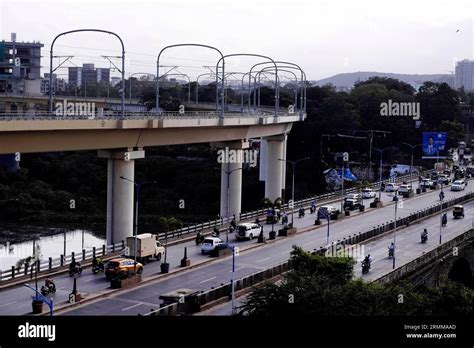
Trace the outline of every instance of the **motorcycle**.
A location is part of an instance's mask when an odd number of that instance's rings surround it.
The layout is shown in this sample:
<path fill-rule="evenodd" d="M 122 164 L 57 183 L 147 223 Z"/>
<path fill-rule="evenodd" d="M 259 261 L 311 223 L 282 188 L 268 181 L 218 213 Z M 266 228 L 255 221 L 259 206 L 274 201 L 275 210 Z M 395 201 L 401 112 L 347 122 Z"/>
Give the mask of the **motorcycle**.
<path fill-rule="evenodd" d="M 196 235 L 195 241 L 196 245 L 198 245 L 202 243 L 204 239 L 204 236 L 200 235 L 198 235 L 197 237 Z"/>
<path fill-rule="evenodd" d="M 82 268 L 80 264 L 78 263 L 72 268 L 71 266 L 69 270 L 69 275 L 70 277 L 75 275 L 76 274 L 81 274 L 82 272 Z"/>
<path fill-rule="evenodd" d="M 283 217 L 282 215 L 282 224 L 285 225 L 288 223 L 288 216 L 284 215 Z"/>
<path fill-rule="evenodd" d="M 311 206 L 310 208 L 310 212 L 311 214 L 315 213 L 316 209 L 315 207 Z"/>
<path fill-rule="evenodd" d="M 104 264 L 102 263 L 100 264 L 94 265 L 92 266 L 92 270 L 93 274 L 96 274 L 102 271 L 103 273 L 104 269 Z"/>
<path fill-rule="evenodd" d="M 52 294 L 56 292 L 56 288 L 54 284 L 50 284 L 49 286 L 43 285 L 41 288 L 41 294 L 44 296 L 49 295 L 47 294 Z"/>
<path fill-rule="evenodd" d="M 446 213 L 444 216 L 443 214 L 442 221 L 442 225 L 444 228 L 447 224 L 447 218 Z"/>
<path fill-rule="evenodd" d="M 394 249 L 390 249 L 389 247 L 388 252 L 388 258 L 393 258 L 394 256 Z"/>
<path fill-rule="evenodd" d="M 362 274 L 365 274 L 369 272 L 370 267 L 370 263 L 364 260 L 362 263 Z"/>
<path fill-rule="evenodd" d="M 301 218 L 305 216 L 305 213 L 303 209 L 302 209 L 300 210 L 299 211 L 299 218 Z"/>
<path fill-rule="evenodd" d="M 422 235 L 421 238 L 421 243 L 426 243 L 428 238 L 428 236 L 426 235 Z"/>

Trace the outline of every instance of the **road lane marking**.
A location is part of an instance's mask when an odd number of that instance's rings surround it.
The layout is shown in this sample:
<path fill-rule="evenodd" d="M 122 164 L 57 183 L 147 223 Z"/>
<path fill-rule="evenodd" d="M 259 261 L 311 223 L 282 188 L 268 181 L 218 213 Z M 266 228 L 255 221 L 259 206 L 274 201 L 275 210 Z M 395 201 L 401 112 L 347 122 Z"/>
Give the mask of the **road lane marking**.
<path fill-rule="evenodd" d="M 241 269 L 245 268 L 245 266 L 241 266 L 243 267 L 236 268 L 234 271 L 237 271 Z M 234 272 L 232 270 L 228 273 L 230 273 Z"/>
<path fill-rule="evenodd" d="M 267 258 L 266 258 L 256 261 L 258 263 L 265 261 L 271 258 L 269 257 Z"/>
<path fill-rule="evenodd" d="M 210 281 L 214 279 L 216 279 L 216 277 L 212 277 L 212 278 L 207 279 L 200 282 L 200 284 L 203 283 Z"/>
<path fill-rule="evenodd" d="M 18 301 L 12 301 L 14 302 L 10 302 L 6 304 L 0 305 L 0 307 L 5 307 L 12 304 L 16 303 Z"/>
<path fill-rule="evenodd" d="M 124 311 L 125 311 L 139 306 L 143 304 L 141 301 L 140 303 L 138 303 L 134 305 L 127 307 L 121 310 Z"/>

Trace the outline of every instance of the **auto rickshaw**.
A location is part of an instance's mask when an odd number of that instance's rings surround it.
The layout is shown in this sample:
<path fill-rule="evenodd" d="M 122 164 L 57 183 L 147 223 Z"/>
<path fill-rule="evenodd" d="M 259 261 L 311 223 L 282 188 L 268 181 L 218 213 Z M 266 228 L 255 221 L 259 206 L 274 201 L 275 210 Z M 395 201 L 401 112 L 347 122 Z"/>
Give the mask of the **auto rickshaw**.
<path fill-rule="evenodd" d="M 464 209 L 463 205 L 455 205 L 453 209 L 453 218 L 464 218 Z"/>

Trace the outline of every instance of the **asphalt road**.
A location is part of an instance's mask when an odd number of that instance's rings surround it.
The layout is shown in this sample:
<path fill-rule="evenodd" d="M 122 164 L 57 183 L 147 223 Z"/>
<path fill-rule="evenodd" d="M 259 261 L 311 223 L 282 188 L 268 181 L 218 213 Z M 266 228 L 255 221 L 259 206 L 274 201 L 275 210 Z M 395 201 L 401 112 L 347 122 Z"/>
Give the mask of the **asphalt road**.
<path fill-rule="evenodd" d="M 158 308 L 161 302 L 158 298 L 160 294 L 180 288 L 189 288 L 199 290 L 206 290 L 230 281 L 232 257 L 227 257 L 193 269 L 125 291 L 113 296 L 75 308 L 64 314 L 71 315 L 134 315 Z M 308 250 L 312 250 L 326 244 L 327 227 L 325 223 L 313 231 L 286 238 L 278 238 L 276 243 L 260 246 L 237 257 L 236 279 L 282 262 L 288 259 L 292 244 L 297 244 Z M 377 210 L 369 209 L 364 213 L 354 212 L 352 216 L 336 222 L 332 221 L 330 227 L 330 241 L 334 241 L 355 233 L 365 231 L 384 222 L 394 219 L 394 206 L 387 194 L 383 193 L 382 200 L 386 203 L 385 207 Z M 0 292 L 0 315 L 21 315 L 31 312 L 31 290 L 21 286 Z M 171 264 L 171 271 L 180 268 L 179 264 L 184 252 L 184 247 L 188 246 L 188 256 L 193 264 L 207 260 L 209 256 L 201 255 L 199 247 L 192 241 L 168 247 L 167 261 Z M 104 293 L 110 285 L 102 274 L 93 275 L 89 269 L 85 269 L 77 281 L 79 291 L 84 295 Z M 433 191 L 404 200 L 403 208 L 398 208 L 398 216 L 402 217 L 428 206 L 437 204 L 439 191 Z M 72 288 L 72 279 L 65 275 L 55 278 L 58 290 L 54 297 L 55 303 L 65 302 Z M 316 214 L 306 214 L 305 218 L 294 217 L 295 226 L 299 228 L 313 225 Z M 160 263 L 156 261 L 146 265 L 143 272 L 144 277 L 158 274 L 160 270 Z M 236 242 L 243 250 L 255 244 L 257 240 Z M 470 187 L 464 191 L 458 192 L 445 191 L 445 198 L 464 195 Z M 272 225 L 265 225 L 264 230 L 267 237 Z M 373 266 L 375 270 L 369 274 L 376 274 L 378 265 L 376 260 Z M 230 233 L 229 242 L 235 242 Z M 225 240 L 225 234 L 221 234 L 221 238 Z M 279 224 L 274 229 L 281 228 Z M 406 254 L 412 254 L 407 249 Z M 467 216 L 464 221 L 470 220 Z M 367 251 L 371 245 L 367 245 Z"/>

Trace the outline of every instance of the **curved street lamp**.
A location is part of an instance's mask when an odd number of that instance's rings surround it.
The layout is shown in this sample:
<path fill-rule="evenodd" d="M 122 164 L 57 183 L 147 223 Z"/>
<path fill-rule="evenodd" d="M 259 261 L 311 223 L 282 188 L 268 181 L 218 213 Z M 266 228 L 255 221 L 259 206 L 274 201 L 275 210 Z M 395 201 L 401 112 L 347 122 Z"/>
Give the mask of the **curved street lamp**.
<path fill-rule="evenodd" d="M 65 32 L 59 34 L 53 39 L 50 50 L 50 68 L 49 83 L 52 87 L 52 74 L 57 68 L 53 70 L 53 51 L 54 45 L 57 39 L 61 36 L 73 33 L 82 32 L 98 32 L 113 35 L 118 38 L 121 44 L 122 48 L 122 58 L 121 56 L 122 61 L 121 76 L 122 77 L 121 82 L 121 109 L 122 117 L 124 117 L 125 105 L 125 86 L 124 82 L 125 70 L 125 51 L 124 44 L 122 40 L 119 35 L 113 32 L 99 29 L 76 29 L 78 30 L 73 30 Z M 49 111 L 52 115 L 53 109 L 53 104 L 52 95 L 50 92 L 49 97 Z"/>
<path fill-rule="evenodd" d="M 221 51 L 215 47 L 207 45 L 199 44 L 187 43 L 185 44 L 176 44 L 167 46 L 162 49 L 159 53 L 157 57 L 157 75 L 156 98 L 156 109 L 158 114 L 160 114 L 159 101 L 159 86 L 160 88 L 159 81 L 159 66 L 160 68 L 159 61 L 162 53 L 166 50 L 170 48 L 188 46 L 208 48 L 217 51 L 221 56 L 221 60 L 224 57 Z M 218 86 L 216 83 L 216 112 L 218 111 Z M 224 67 L 223 65 L 222 74 L 222 81 L 224 78 Z M 218 71 L 216 71 L 216 81 L 217 83 L 217 77 Z M 223 95 L 223 90 L 221 92 Z"/>
<path fill-rule="evenodd" d="M 274 63 L 278 64 L 279 68 L 287 68 L 294 69 L 300 71 L 301 75 L 301 80 L 300 105 L 300 114 L 302 114 L 305 110 L 306 112 L 306 75 L 299 65 L 296 64 L 291 62 L 281 61 L 277 61 Z M 270 64 L 267 62 L 256 63 L 251 69 L 250 72 L 256 67 L 263 64 Z"/>
<path fill-rule="evenodd" d="M 260 73 L 263 73 L 267 71 L 268 70 L 272 70 L 272 67 L 266 67 L 259 71 L 259 77 L 257 87 L 258 85 L 258 106 L 260 106 Z M 296 85 L 298 84 L 298 79 L 296 75 L 293 71 L 287 69 L 283 69 L 280 67 L 279 71 L 282 72 L 286 72 L 292 74 L 294 77 Z M 293 90 L 295 94 L 295 106 L 297 109 L 297 93 L 298 93 L 296 88 L 293 89 Z"/>
<path fill-rule="evenodd" d="M 263 58 L 269 60 L 269 64 L 271 63 L 274 65 L 276 74 L 275 79 L 275 83 L 277 87 L 275 93 L 275 116 L 279 115 L 278 114 L 279 103 L 278 82 L 277 80 L 278 68 L 274 60 L 267 56 L 257 54 L 243 53 L 239 53 L 233 54 L 226 55 L 219 59 L 216 65 L 216 71 L 219 71 L 219 65 L 222 60 L 222 70 L 224 75 L 225 58 L 239 56 L 256 57 Z M 222 97 L 221 117 L 222 117 L 225 109 L 225 101 Z M 249 89 L 250 91 L 251 77 L 251 72 L 250 70 L 249 79 Z M 250 108 L 250 97 L 249 99 L 249 110 Z M 222 82 L 224 83 L 224 79 Z"/>

